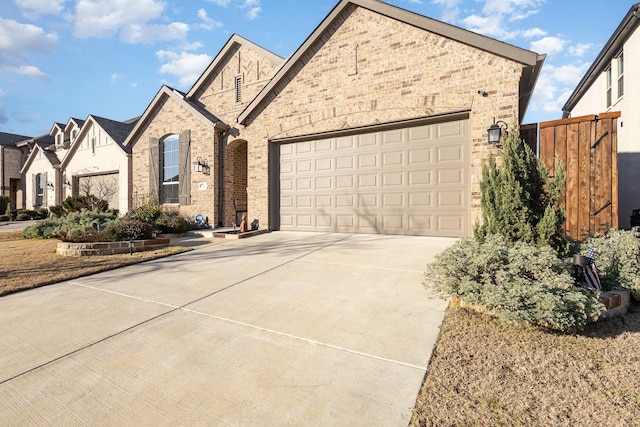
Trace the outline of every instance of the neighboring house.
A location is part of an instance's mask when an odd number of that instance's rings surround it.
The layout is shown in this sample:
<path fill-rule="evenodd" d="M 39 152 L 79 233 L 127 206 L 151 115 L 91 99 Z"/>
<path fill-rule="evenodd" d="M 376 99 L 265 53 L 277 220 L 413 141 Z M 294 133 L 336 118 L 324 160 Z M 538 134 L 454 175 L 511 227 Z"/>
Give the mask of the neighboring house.
<path fill-rule="evenodd" d="M 31 138 L 26 136 L 0 132 L 0 195 L 9 197 L 10 201 L 8 209 L 10 210 L 23 208 L 24 204 L 23 183 L 20 171 L 28 153 L 28 149 L 17 145 L 20 142 Z M 6 212 L 0 212 L 1 216 Z"/>
<path fill-rule="evenodd" d="M 60 160 L 56 154 L 55 144 L 41 141 L 35 141 L 28 157 L 21 171 L 25 181 L 26 209 L 48 208 L 54 205 L 58 204 L 58 197 L 55 189 L 60 187 L 61 180 L 60 167 Z"/>
<path fill-rule="evenodd" d="M 68 150 L 61 164 L 61 168 L 63 176 L 61 191 L 61 201 L 72 195 L 86 195 L 91 194 L 108 201 L 110 208 L 119 209 L 121 213 L 125 213 L 130 209 L 131 165 L 131 152 L 123 144 L 127 136 L 137 121 L 120 122 L 92 115 L 89 115 L 77 133 L 71 133 L 72 137 Z"/>
<path fill-rule="evenodd" d="M 153 199 L 191 215 L 200 213 L 228 226 L 238 218 L 237 211 L 247 209 L 249 222 L 258 220 L 260 228 L 444 236 L 470 236 L 475 219 L 480 216 L 481 161 L 498 149 L 487 142 L 487 128 L 497 120 L 520 125 L 545 57 L 375 0 L 340 1 L 297 51 L 286 61 L 234 34 L 187 94 L 162 87 L 124 145 L 132 147 L 134 191 L 148 192 Z M 199 158 L 208 162 L 210 175 L 197 172 Z"/>
<path fill-rule="evenodd" d="M 640 83 L 631 76 L 640 74 L 640 33 L 638 29 L 640 22 L 640 2 L 631 7 L 563 107 L 563 117 L 568 118 L 613 111 L 618 111 L 622 114 L 618 122 L 617 136 L 618 156 L 618 197 L 619 227 L 630 228 L 630 217 L 634 209 L 640 209 L 640 188 L 637 184 L 640 180 Z"/>
<path fill-rule="evenodd" d="M 87 120 L 72 118 L 65 124 L 55 123 L 52 127 L 47 141 L 36 141 L 30 144 L 31 151 L 21 170 L 27 182 L 25 188 L 27 207 L 32 209 L 60 205 L 68 196 L 81 194 L 85 195 L 92 194 L 108 201 L 110 207 L 118 209 L 123 213 L 128 212 L 130 205 L 131 169 L 130 150 L 124 147 L 123 142 L 135 124 L 135 119 L 124 123 L 96 116 L 89 115 Z"/>

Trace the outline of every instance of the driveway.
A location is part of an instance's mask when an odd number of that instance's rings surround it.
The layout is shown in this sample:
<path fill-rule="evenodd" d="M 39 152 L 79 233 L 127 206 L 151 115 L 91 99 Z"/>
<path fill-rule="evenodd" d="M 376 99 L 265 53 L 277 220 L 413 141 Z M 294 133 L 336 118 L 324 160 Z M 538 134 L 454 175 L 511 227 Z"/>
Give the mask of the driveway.
<path fill-rule="evenodd" d="M 0 425 L 364 425 L 397 426 L 407 425 L 432 352 L 447 303 L 425 290 L 421 284 L 425 263 L 456 240 L 443 238 L 276 232 L 236 241 L 203 247 L 194 251 L 0 298 Z"/>

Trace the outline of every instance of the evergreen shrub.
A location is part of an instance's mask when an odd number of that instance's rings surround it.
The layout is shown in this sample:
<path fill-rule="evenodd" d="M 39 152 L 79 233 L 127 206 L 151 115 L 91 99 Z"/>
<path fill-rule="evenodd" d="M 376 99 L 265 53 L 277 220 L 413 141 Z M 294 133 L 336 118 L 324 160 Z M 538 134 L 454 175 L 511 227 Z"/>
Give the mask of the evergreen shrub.
<path fill-rule="evenodd" d="M 2 215 L 6 214 L 10 202 L 10 198 L 8 196 L 0 195 L 0 215 Z"/>
<path fill-rule="evenodd" d="M 575 331 L 584 328 L 586 324 L 599 318 L 605 308 L 599 301 L 599 293 L 575 285 L 574 280 L 570 274 L 571 264 L 560 259 L 550 247 L 536 247 L 524 242 L 512 242 L 500 235 L 486 235 L 483 242 L 471 239 L 462 239 L 438 255 L 433 263 L 429 265 L 425 276 L 426 282 L 435 285 L 441 290 L 470 304 L 478 306 L 503 320 L 561 331 Z"/>
<path fill-rule="evenodd" d="M 106 228 L 104 232 L 109 241 L 125 241 L 132 240 L 149 239 L 152 237 L 153 227 L 149 224 L 137 218 L 131 217 L 124 217 L 110 223 Z"/>
<path fill-rule="evenodd" d="M 53 238 L 65 241 L 97 241 L 93 236 L 101 232 L 108 224 L 116 219 L 117 214 L 110 211 L 105 212 L 91 211 L 84 210 L 80 212 L 72 212 L 59 218 L 53 217 L 45 219 L 24 229 L 22 235 L 25 239 L 36 238 Z"/>
<path fill-rule="evenodd" d="M 184 233 L 191 230 L 191 223 L 178 212 L 174 211 L 162 211 L 159 217 L 155 220 L 154 224 L 156 229 L 165 234 L 172 233 Z"/>
<path fill-rule="evenodd" d="M 483 165 L 482 171 L 481 192 L 482 222 L 475 225 L 474 236 L 481 241 L 490 234 L 501 234 L 508 242 L 525 242 L 539 247 L 550 246 L 561 255 L 568 255 L 569 245 L 563 229 L 565 214 L 559 203 L 560 196 L 565 184 L 565 175 L 563 166 L 559 161 L 555 162 L 554 179 L 550 178 L 546 168 L 527 145 L 521 139 L 517 126 L 504 141 L 499 163 L 494 157 L 490 157 Z"/>

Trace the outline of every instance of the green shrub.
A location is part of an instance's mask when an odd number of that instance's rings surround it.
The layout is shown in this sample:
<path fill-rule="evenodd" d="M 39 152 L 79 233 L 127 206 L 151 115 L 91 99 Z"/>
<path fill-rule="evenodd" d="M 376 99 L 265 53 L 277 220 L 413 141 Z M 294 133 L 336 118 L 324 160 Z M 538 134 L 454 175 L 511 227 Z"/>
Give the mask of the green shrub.
<path fill-rule="evenodd" d="M 8 215 L 0 215 L 0 221 L 10 221 L 10 216 Z"/>
<path fill-rule="evenodd" d="M 54 205 L 49 208 L 50 212 L 52 217 L 59 218 L 63 216 L 65 212 L 64 208 L 60 205 Z"/>
<path fill-rule="evenodd" d="M 640 236 L 637 230 L 612 230 L 602 237 L 592 237 L 583 242 L 580 248 L 580 253 L 586 255 L 590 245 L 593 244 L 596 264 L 600 279 L 604 290 L 619 289 L 627 289 L 631 291 L 634 298 L 640 302 Z"/>
<path fill-rule="evenodd" d="M 486 235 L 499 234 L 511 242 L 522 241 L 539 247 L 550 246 L 563 257 L 568 253 L 569 246 L 563 228 L 565 217 L 564 212 L 558 202 L 565 184 L 565 174 L 561 163 L 556 161 L 554 175 L 554 179 L 550 179 L 546 168 L 527 145 L 520 138 L 519 129 L 515 128 L 508 136 L 500 153 L 501 157 L 500 166 L 492 156 L 482 167 L 482 180 L 480 184 L 482 213 L 482 223 L 475 226 L 474 233 L 476 238 L 482 240 Z"/>
<path fill-rule="evenodd" d="M 123 217 L 109 224 L 104 232 L 108 239 L 114 241 L 124 241 L 131 240 L 148 239 L 152 237 L 153 227 L 149 224 L 137 218 L 127 217 Z"/>
<path fill-rule="evenodd" d="M 184 233 L 191 230 L 191 223 L 178 212 L 174 211 L 162 211 L 162 212 L 155 222 L 155 228 L 162 233 Z"/>
<path fill-rule="evenodd" d="M 0 215 L 4 215 L 7 211 L 10 202 L 10 198 L 8 196 L 0 195 Z"/>
<path fill-rule="evenodd" d="M 555 252 L 549 247 L 538 248 L 522 242 L 510 242 L 500 235 L 488 235 L 483 242 L 470 239 L 463 239 L 439 254 L 434 262 L 428 266 L 425 278 L 427 283 L 432 283 L 444 292 L 457 297 L 472 305 L 476 305 L 504 320 L 562 331 L 572 331 L 584 328 L 588 322 L 597 320 L 605 307 L 599 302 L 599 294 L 575 285 L 570 273 L 571 264 L 558 258 Z"/>
<path fill-rule="evenodd" d="M 9 211 L 9 215 L 11 220 L 13 221 L 17 220 L 18 210 L 16 209 Z"/>
<path fill-rule="evenodd" d="M 146 203 L 133 210 L 133 215 L 137 218 L 145 222 L 153 225 L 156 221 L 164 212 L 161 206 L 155 203 L 151 202 L 146 202 Z"/>
<path fill-rule="evenodd" d="M 26 221 L 31 220 L 31 215 L 28 213 L 22 212 L 17 214 L 16 219 L 18 221 Z"/>
<path fill-rule="evenodd" d="M 79 212 L 84 210 L 104 212 L 108 210 L 108 202 L 93 195 L 75 195 L 66 198 L 63 202 L 62 206 L 66 212 Z"/>
<path fill-rule="evenodd" d="M 95 241 L 92 236 L 104 230 L 109 223 L 115 220 L 117 216 L 112 212 L 85 211 L 79 212 L 72 212 L 62 217 L 58 218 L 53 217 L 45 219 L 25 229 L 22 234 L 23 238 L 56 238 L 65 241 Z"/>
<path fill-rule="evenodd" d="M 35 210 L 34 210 L 32 215 L 32 219 L 37 220 L 46 219 L 49 215 L 49 210 L 46 208 L 39 208 Z"/>

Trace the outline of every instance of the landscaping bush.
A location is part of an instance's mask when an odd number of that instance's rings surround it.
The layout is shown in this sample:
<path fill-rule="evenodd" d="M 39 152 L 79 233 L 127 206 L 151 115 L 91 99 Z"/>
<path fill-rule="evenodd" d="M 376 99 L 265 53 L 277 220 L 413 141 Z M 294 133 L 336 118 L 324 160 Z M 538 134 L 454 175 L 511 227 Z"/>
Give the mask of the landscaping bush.
<path fill-rule="evenodd" d="M 10 216 L 8 215 L 0 215 L 0 221 L 10 221 Z"/>
<path fill-rule="evenodd" d="M 91 211 L 97 211 L 104 212 L 109 209 L 108 202 L 93 195 L 74 195 L 76 196 L 71 196 L 64 200 L 62 206 L 66 212 L 79 212 L 84 210 Z"/>
<path fill-rule="evenodd" d="M 16 220 L 19 221 L 26 221 L 31 220 L 31 216 L 29 213 L 21 212 L 19 213 L 17 213 Z"/>
<path fill-rule="evenodd" d="M 124 241 L 131 240 L 148 239 L 152 237 L 153 227 L 149 224 L 137 218 L 127 217 L 123 217 L 109 224 L 105 230 L 105 234 L 110 241 Z"/>
<path fill-rule="evenodd" d="M 565 216 L 559 202 L 560 196 L 565 183 L 565 174 L 561 163 L 557 161 L 555 165 L 554 178 L 550 179 L 546 168 L 527 145 L 520 138 L 519 129 L 515 128 L 508 136 L 501 151 L 500 166 L 492 156 L 483 164 L 481 188 L 482 223 L 475 226 L 474 233 L 476 238 L 480 240 L 491 234 L 500 234 L 509 242 L 525 242 L 539 247 L 550 246 L 563 257 L 568 253 L 569 247 L 563 228 Z"/>
<path fill-rule="evenodd" d="M 154 224 L 156 221 L 164 212 L 161 206 L 155 203 L 151 202 L 146 202 L 146 203 L 133 210 L 133 216 L 141 220 L 150 224 Z"/>
<path fill-rule="evenodd" d="M 49 208 L 50 212 L 52 217 L 58 218 L 62 217 L 65 213 L 65 212 L 64 208 L 60 205 L 54 205 Z"/>
<path fill-rule="evenodd" d="M 7 211 L 10 202 L 10 198 L 8 196 L 0 195 L 0 215 L 4 215 Z"/>
<path fill-rule="evenodd" d="M 35 220 L 39 220 L 47 218 L 49 215 L 49 210 L 46 208 L 39 208 L 35 210 L 34 210 L 32 214 L 31 215 L 31 219 Z"/>
<path fill-rule="evenodd" d="M 62 217 L 58 218 L 53 217 L 45 219 L 26 228 L 22 234 L 23 238 L 56 238 L 65 241 L 96 241 L 93 236 L 105 229 L 108 224 L 116 219 L 117 215 L 112 212 L 107 212 L 89 211 L 85 210 L 81 212 L 72 212 Z"/>
<path fill-rule="evenodd" d="M 16 209 L 9 211 L 10 220 L 14 221 L 17 220 L 18 210 Z"/>
<path fill-rule="evenodd" d="M 622 289 L 627 289 L 631 291 L 634 298 L 640 302 L 640 236 L 637 229 L 631 230 L 612 230 L 602 237 L 591 237 L 581 244 L 580 253 L 586 255 L 591 244 L 593 244 L 596 264 L 603 290 Z"/>
<path fill-rule="evenodd" d="M 158 218 L 155 221 L 155 225 L 156 229 L 165 234 L 172 233 L 184 233 L 191 230 L 191 223 L 179 213 L 174 211 L 162 211 Z"/>
<path fill-rule="evenodd" d="M 561 331 L 573 331 L 582 329 L 590 322 L 599 319 L 605 307 L 599 302 L 599 293 L 575 285 L 570 273 L 571 264 L 560 259 L 550 247 L 538 248 L 523 242 L 511 242 L 499 235 L 487 235 L 483 242 L 470 239 L 463 239 L 439 254 L 434 262 L 427 267 L 426 282 L 436 286 L 441 290 L 470 304 L 478 306 L 503 320 Z"/>

